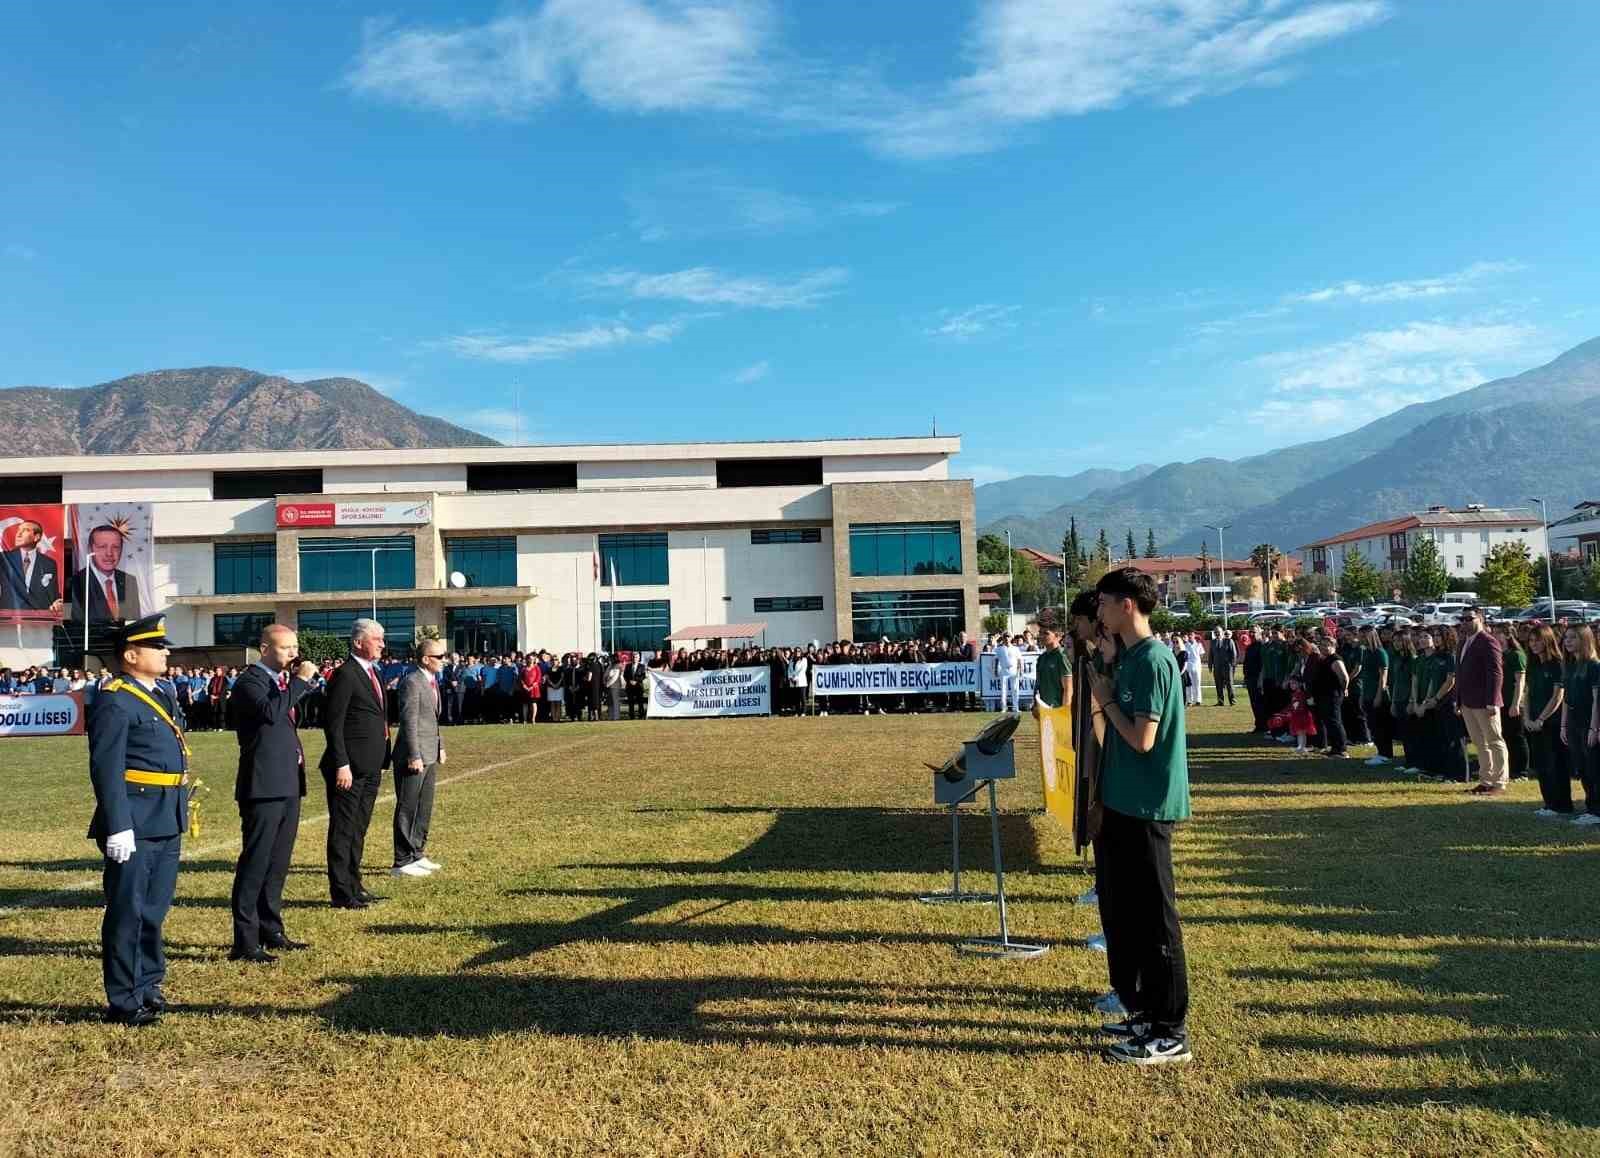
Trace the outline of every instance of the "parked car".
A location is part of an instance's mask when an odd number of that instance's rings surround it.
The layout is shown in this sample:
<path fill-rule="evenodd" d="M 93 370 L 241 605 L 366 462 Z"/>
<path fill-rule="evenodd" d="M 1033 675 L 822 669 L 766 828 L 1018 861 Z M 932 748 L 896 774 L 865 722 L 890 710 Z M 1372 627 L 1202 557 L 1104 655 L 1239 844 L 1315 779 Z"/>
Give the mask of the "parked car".
<path fill-rule="evenodd" d="M 1296 617 L 1287 611 L 1276 609 L 1269 609 L 1251 613 L 1248 617 L 1248 622 L 1253 625 L 1261 625 L 1276 624 L 1292 622 Z"/>
<path fill-rule="evenodd" d="M 1467 608 L 1468 604 L 1457 602 L 1431 602 L 1419 604 L 1415 609 L 1418 620 L 1424 626 L 1443 626 L 1457 624 L 1461 614 Z"/>

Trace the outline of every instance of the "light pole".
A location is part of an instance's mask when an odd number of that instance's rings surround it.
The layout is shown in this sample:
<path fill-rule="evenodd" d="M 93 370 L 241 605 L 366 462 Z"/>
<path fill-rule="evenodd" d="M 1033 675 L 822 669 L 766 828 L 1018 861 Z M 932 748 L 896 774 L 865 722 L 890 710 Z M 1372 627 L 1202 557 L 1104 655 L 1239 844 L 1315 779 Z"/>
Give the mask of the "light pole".
<path fill-rule="evenodd" d="M 1553 624 L 1555 620 L 1555 605 L 1553 585 L 1553 572 L 1551 558 L 1551 545 L 1548 532 L 1549 527 L 1546 502 L 1543 498 L 1530 498 L 1530 501 L 1538 503 L 1541 509 L 1542 526 L 1545 540 L 1545 557 L 1547 576 L 1547 585 L 1549 608 L 1549 618 Z"/>
<path fill-rule="evenodd" d="M 1223 531 L 1230 528 L 1232 524 L 1224 524 L 1220 526 L 1207 524 L 1206 529 L 1216 530 L 1219 537 L 1219 554 L 1220 584 L 1224 589 L 1222 597 L 1224 628 L 1225 632 L 1229 625 L 1229 608 L 1228 603 L 1229 593 L 1227 589 L 1225 553 L 1223 541 Z"/>
<path fill-rule="evenodd" d="M 1007 548 L 1008 566 L 1008 614 L 1007 635 L 1011 635 L 1014 619 L 1015 609 L 1013 563 L 1011 540 L 1011 533 L 1008 528 L 1005 532 Z"/>

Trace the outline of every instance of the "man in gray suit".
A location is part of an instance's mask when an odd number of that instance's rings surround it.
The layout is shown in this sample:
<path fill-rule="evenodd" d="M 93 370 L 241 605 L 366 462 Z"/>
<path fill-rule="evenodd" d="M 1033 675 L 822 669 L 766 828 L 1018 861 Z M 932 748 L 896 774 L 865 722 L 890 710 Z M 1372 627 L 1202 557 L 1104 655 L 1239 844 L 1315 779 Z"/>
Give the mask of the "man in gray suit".
<path fill-rule="evenodd" d="M 444 663 L 445 646 L 442 640 L 426 639 L 419 644 L 418 667 L 405 675 L 398 685 L 399 727 L 392 755 L 397 799 L 394 820 L 395 858 L 391 876 L 426 877 L 442 867 L 425 855 L 438 766 L 447 761 L 439 729 L 440 703 L 439 673 Z"/>

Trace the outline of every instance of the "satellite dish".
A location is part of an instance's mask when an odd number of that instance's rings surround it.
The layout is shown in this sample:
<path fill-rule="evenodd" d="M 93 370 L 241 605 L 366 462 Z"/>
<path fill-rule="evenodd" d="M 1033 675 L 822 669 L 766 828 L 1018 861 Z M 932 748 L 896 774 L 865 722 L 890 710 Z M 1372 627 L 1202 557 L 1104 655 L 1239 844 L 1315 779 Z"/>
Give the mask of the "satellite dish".
<path fill-rule="evenodd" d="M 467 585 L 467 578 L 461 571 L 452 571 L 449 577 L 450 585 L 455 588 L 465 588 Z"/>

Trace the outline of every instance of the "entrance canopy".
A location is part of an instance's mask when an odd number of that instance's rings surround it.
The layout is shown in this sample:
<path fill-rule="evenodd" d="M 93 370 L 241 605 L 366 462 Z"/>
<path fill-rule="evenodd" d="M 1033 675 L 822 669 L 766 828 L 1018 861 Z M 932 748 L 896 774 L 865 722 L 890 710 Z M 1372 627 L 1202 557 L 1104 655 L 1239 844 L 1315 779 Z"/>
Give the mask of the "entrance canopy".
<path fill-rule="evenodd" d="M 672 632 L 666 637 L 668 641 L 681 642 L 689 642 L 712 639 L 752 639 L 763 633 L 768 625 L 764 620 L 755 622 L 697 625 L 684 627 Z"/>

